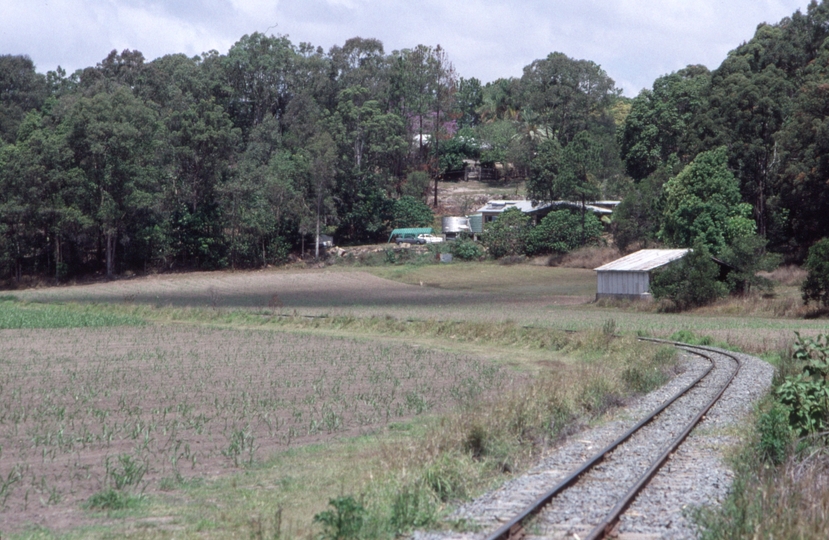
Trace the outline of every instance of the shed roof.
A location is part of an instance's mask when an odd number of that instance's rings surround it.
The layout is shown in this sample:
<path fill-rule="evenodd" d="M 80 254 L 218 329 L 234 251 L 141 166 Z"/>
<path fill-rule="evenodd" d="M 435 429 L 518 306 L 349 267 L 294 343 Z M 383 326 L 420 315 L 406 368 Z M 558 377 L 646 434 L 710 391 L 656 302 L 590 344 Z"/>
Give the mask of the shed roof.
<path fill-rule="evenodd" d="M 527 200 L 489 200 L 486 205 L 477 210 L 478 213 L 486 212 L 489 213 L 500 213 L 512 208 L 517 208 L 525 213 L 530 213 L 550 206 L 550 203 L 539 203 L 533 204 L 533 201 Z"/>
<path fill-rule="evenodd" d="M 388 242 L 390 242 L 392 238 L 396 236 L 407 235 L 414 235 L 416 236 L 420 234 L 432 234 L 433 230 L 432 228 L 397 228 L 392 231 L 389 238 Z"/>
<path fill-rule="evenodd" d="M 487 204 L 476 211 L 479 213 L 501 213 L 512 208 L 517 208 L 525 213 L 532 213 L 547 209 L 552 207 L 567 206 L 581 209 L 581 202 L 568 201 L 534 202 L 530 200 L 489 200 Z M 586 204 L 584 208 L 597 214 L 612 214 L 612 210 L 590 204 Z M 602 201 L 606 203 L 609 201 Z"/>
<path fill-rule="evenodd" d="M 643 249 L 599 267 L 594 270 L 599 271 L 607 271 L 646 272 L 665 265 L 671 262 L 681 258 L 691 251 L 690 249 Z"/>

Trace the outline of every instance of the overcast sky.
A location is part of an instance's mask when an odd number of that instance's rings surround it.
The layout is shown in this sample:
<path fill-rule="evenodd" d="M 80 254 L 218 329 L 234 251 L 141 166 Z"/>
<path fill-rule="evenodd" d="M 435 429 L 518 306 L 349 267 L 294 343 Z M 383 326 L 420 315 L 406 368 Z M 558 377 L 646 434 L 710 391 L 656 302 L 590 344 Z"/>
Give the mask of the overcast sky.
<path fill-rule="evenodd" d="M 634 96 L 660 76 L 694 63 L 716 68 L 731 49 L 751 38 L 759 22 L 775 23 L 799 9 L 805 12 L 809 0 L 326 0 L 0 0 L 0 54 L 28 54 L 42 73 L 62 65 L 68 72 L 99 63 L 111 50 L 138 49 L 149 60 L 171 53 L 194 55 L 213 49 L 223 53 L 243 35 L 258 32 L 287 35 L 293 43 L 309 42 L 327 49 L 353 36 L 380 38 L 388 52 L 421 44 L 443 46 L 461 77 L 477 77 L 485 83 L 500 77 L 521 76 L 523 66 L 554 51 L 600 64 L 628 96 Z"/>

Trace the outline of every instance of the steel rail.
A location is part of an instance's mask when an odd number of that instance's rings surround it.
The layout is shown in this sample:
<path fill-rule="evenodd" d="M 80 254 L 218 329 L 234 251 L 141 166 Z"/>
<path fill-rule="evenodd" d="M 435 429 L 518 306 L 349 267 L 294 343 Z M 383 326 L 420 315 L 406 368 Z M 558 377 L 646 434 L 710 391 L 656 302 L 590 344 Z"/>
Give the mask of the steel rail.
<path fill-rule="evenodd" d="M 503 540 L 520 537 L 523 530 L 521 525 L 524 521 L 540 512 L 550 501 L 563 491 L 571 486 L 582 476 L 600 462 L 641 428 L 652 421 L 678 399 L 687 393 L 712 371 L 714 367 L 714 363 L 712 359 L 704 355 L 698 355 L 712 362 L 710 366 L 692 382 L 641 420 L 634 426 L 592 457 L 581 466 L 537 499 L 509 521 L 500 527 L 492 534 L 486 537 L 486 540 Z M 642 340 L 670 344 L 679 347 L 696 347 L 676 342 L 647 338 L 639 338 Z M 723 389 L 727 388 L 727 384 Z"/>
<path fill-rule="evenodd" d="M 712 407 L 716 404 L 733 381 L 742 366 L 740 360 L 734 355 L 705 347 L 680 345 L 674 344 L 678 347 L 701 356 L 707 357 L 693 350 L 698 349 L 728 357 L 735 361 L 737 367 L 718 393 L 707 403 L 678 436 L 673 439 L 663 452 L 641 476 L 636 483 L 622 498 L 608 514 L 605 519 L 592 530 L 585 540 L 600 540 L 610 535 L 618 522 L 621 516 L 666 462 L 704 417 Z M 713 359 L 706 357 L 713 362 Z"/>

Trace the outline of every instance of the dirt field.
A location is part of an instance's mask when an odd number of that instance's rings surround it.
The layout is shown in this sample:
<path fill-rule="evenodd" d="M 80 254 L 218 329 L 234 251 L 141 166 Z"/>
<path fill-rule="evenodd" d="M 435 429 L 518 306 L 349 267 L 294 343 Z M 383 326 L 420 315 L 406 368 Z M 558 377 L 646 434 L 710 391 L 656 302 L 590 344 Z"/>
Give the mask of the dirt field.
<path fill-rule="evenodd" d="M 466 272 L 466 266 L 460 266 L 443 278 L 437 266 L 424 267 L 426 282 L 416 274 L 408 277 L 411 284 L 381 278 L 365 271 L 338 268 L 300 271 L 270 270 L 255 272 L 219 272 L 156 276 L 87 285 L 28 290 L 16 294 L 20 299 L 38 302 L 140 303 L 161 306 L 182 306 L 249 309 L 275 308 L 288 313 L 366 316 L 377 315 L 407 318 L 496 321 L 519 320 L 535 324 L 548 317 L 548 308 L 590 302 L 595 294 L 595 276 L 588 270 L 524 266 L 533 274 L 510 282 L 508 277 L 513 268 L 484 264 L 484 278 L 479 280 L 474 270 Z M 472 284 L 457 286 L 466 279 Z"/>
<path fill-rule="evenodd" d="M 392 421 L 441 410 L 480 394 L 495 385 L 497 367 L 471 358 L 408 346 L 263 331 L 239 331 L 208 328 L 146 326 L 87 329 L 0 331 L 0 442 L 0 528 L 5 534 L 36 523 L 57 531 L 95 522 L 95 517 L 79 508 L 93 495 L 114 487 L 134 493 L 154 493 L 189 478 L 215 478 L 289 447 L 369 432 Z"/>
<path fill-rule="evenodd" d="M 388 316 L 401 319 L 507 322 L 565 330 L 600 329 L 611 318 L 619 331 L 640 332 L 664 338 L 679 330 L 688 330 L 734 344 L 749 352 L 761 352 L 782 347 L 791 342 L 795 329 L 810 335 L 825 331 L 825 321 L 722 313 L 711 310 L 706 314 L 670 314 L 599 307 L 591 303 L 595 294 L 595 274 L 592 270 L 525 265 L 508 266 L 476 263 L 414 267 L 342 268 L 335 267 L 318 270 L 267 270 L 255 272 L 218 272 L 155 276 L 90 285 L 37 289 L 13 293 L 23 300 L 46 302 L 78 301 L 83 302 L 142 303 L 161 306 L 190 306 L 271 310 L 308 315 Z"/>

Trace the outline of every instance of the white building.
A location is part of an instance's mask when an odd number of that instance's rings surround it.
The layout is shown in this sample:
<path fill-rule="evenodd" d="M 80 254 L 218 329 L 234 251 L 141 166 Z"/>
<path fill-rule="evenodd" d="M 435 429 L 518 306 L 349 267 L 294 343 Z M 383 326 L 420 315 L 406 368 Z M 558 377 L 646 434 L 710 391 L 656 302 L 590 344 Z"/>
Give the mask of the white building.
<path fill-rule="evenodd" d="M 682 258 L 692 250 L 688 249 L 644 249 L 594 269 L 597 273 L 597 299 L 608 298 L 650 299 L 650 280 L 652 271 Z"/>

